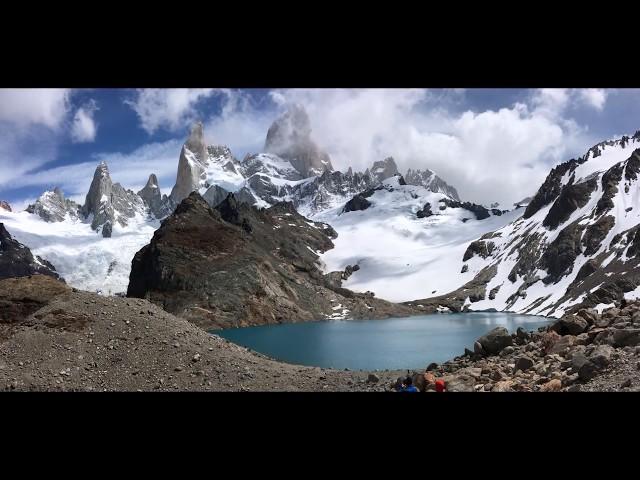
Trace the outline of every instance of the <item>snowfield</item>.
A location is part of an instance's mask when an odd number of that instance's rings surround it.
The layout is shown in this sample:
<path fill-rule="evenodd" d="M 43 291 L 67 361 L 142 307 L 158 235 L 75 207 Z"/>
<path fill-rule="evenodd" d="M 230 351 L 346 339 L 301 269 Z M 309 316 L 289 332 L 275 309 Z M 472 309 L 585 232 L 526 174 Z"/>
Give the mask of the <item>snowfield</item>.
<path fill-rule="evenodd" d="M 519 209 L 500 216 L 492 216 L 484 220 L 476 220 L 474 213 L 456 207 L 439 210 L 439 199 L 447 198 L 444 194 L 432 192 L 423 187 L 398 184 L 397 178 L 390 178 L 383 182 L 394 190 L 380 190 L 367 199 L 373 204 L 367 210 L 341 213 L 344 203 L 337 207 L 312 216 L 313 220 L 329 223 L 338 233 L 338 238 L 334 240 L 335 248 L 324 253 L 321 257 L 326 272 L 342 270 L 348 265 L 359 265 L 360 269 L 343 282 L 344 287 L 358 292 L 373 291 L 377 297 L 394 302 L 410 301 L 446 293 L 473 279 L 478 270 L 460 273 L 463 255 L 469 244 L 485 233 L 499 229 L 522 215 L 525 209 Z M 429 201 L 434 216 L 420 219 L 415 214 Z M 470 219 L 463 223 L 463 218 Z"/>
<path fill-rule="evenodd" d="M 121 227 L 118 223 L 114 224 L 111 238 L 105 238 L 91 229 L 91 224 L 69 218 L 62 222 L 48 223 L 36 215 L 25 212 L 7 212 L 0 209 L 0 222 L 4 223 L 10 234 L 20 242 L 30 248 L 33 253 L 51 262 L 68 284 L 79 289 L 91 291 L 101 291 L 106 295 L 126 292 L 129 281 L 131 262 L 136 252 L 149 243 L 155 230 L 160 226 L 160 222 L 139 214 L 129 220 L 127 227 Z"/>

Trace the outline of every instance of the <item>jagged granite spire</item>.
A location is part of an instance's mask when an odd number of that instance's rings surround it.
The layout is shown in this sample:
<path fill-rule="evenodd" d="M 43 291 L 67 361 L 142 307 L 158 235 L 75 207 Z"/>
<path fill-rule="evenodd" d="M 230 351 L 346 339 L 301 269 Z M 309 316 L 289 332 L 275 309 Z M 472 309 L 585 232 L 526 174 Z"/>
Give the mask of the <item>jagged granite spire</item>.
<path fill-rule="evenodd" d="M 12 209 L 9 203 L 5 201 L 0 201 L 0 209 L 10 212 L 12 212 Z"/>
<path fill-rule="evenodd" d="M 92 229 L 97 230 L 102 226 L 102 233 L 104 237 L 110 237 L 112 230 L 114 218 L 115 217 L 112 202 L 113 185 L 107 165 L 103 160 L 96 168 L 89 191 L 86 196 L 85 203 L 81 211 L 85 217 L 93 216 L 91 225 Z"/>
<path fill-rule="evenodd" d="M 421 186 L 435 193 L 442 193 L 457 201 L 461 201 L 456 189 L 450 185 L 432 171 L 428 169 L 423 170 L 417 169 L 415 170 L 409 169 L 404 177 L 407 184 L 410 185 Z"/>
<path fill-rule="evenodd" d="M 102 161 L 96 168 L 92 182 L 86 197 L 85 204 L 80 211 L 85 218 L 92 216 L 91 227 L 97 231 L 101 231 L 104 237 L 110 237 L 116 220 L 122 226 L 126 226 L 129 219 L 144 211 L 144 202 L 140 197 L 130 190 L 126 190 L 118 183 L 113 183 L 106 163 Z"/>
<path fill-rule="evenodd" d="M 274 121 L 268 131 L 264 148 L 265 152 L 275 154 L 290 162 L 295 169 L 304 177 L 319 175 L 325 170 L 334 171 L 329 155 L 320 149 L 311 138 L 311 129 L 309 117 L 304 107 L 299 104 L 294 104 L 280 117 Z"/>
<path fill-rule="evenodd" d="M 176 183 L 170 195 L 171 201 L 175 204 L 179 203 L 193 191 L 198 189 L 203 175 L 205 171 L 206 162 L 208 157 L 206 143 L 204 137 L 204 131 L 202 122 L 197 122 L 192 125 L 190 135 L 181 150 L 177 172 Z"/>
<path fill-rule="evenodd" d="M 382 181 L 399 173 L 397 166 L 393 157 L 388 157 L 383 160 L 374 162 L 374 163 L 371 169 L 372 174 L 378 181 Z"/>
<path fill-rule="evenodd" d="M 161 192 L 156 175 L 155 174 L 151 174 L 144 188 L 137 193 L 137 194 L 145 203 L 153 215 L 157 218 L 164 218 L 169 212 L 165 203 L 163 200 Z"/>

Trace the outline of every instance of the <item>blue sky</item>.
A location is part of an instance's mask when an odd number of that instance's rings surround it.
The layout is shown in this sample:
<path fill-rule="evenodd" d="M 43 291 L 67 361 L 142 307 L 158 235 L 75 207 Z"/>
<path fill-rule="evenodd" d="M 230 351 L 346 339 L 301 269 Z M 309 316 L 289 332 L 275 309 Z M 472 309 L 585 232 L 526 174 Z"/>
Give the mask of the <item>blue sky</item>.
<path fill-rule="evenodd" d="M 292 101 L 304 104 L 311 118 L 314 140 L 331 154 L 335 168 L 363 170 L 376 160 L 393 155 L 403 173 L 408 168 L 431 168 L 459 190 L 464 199 L 485 203 L 499 201 L 506 205 L 534 193 L 553 165 L 584 153 L 592 144 L 640 129 L 640 90 L 566 89 L 397 89 L 343 90 L 327 89 L 245 90 L 211 89 L 31 89 L 0 89 L 0 198 L 21 209 L 44 190 L 59 185 L 71 197 L 82 202 L 97 162 L 107 160 L 114 180 L 135 191 L 143 186 L 150 172 L 158 175 L 163 192 L 168 194 L 174 182 L 180 149 L 192 121 L 203 120 L 208 144 L 228 144 L 237 157 L 260 151 L 269 125 Z"/>

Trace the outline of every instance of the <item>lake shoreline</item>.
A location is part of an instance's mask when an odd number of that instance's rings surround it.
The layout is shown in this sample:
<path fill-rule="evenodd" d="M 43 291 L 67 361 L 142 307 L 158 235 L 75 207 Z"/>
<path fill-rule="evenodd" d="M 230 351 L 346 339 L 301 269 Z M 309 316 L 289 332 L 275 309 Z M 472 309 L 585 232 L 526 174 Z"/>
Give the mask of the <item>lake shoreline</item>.
<path fill-rule="evenodd" d="M 10 314 L 0 325 L 0 390 L 11 391 L 301 391 L 379 392 L 392 391 L 396 379 L 407 374 L 407 370 L 371 371 L 347 371 L 295 365 L 274 361 L 208 333 L 190 322 L 170 314 L 146 300 L 103 296 L 76 290 L 42 275 L 0 281 L 0 300 Z M 506 334 L 511 344 L 490 355 L 470 351 L 439 364 L 427 365 L 411 372 L 417 384 L 427 391 L 425 371 L 445 380 L 450 391 L 503 391 L 632 390 L 638 388 L 640 372 L 637 368 L 640 339 L 640 302 L 630 302 L 622 308 L 613 308 L 600 314 L 587 310 L 579 312 L 580 317 L 566 316 L 542 332 Z"/>

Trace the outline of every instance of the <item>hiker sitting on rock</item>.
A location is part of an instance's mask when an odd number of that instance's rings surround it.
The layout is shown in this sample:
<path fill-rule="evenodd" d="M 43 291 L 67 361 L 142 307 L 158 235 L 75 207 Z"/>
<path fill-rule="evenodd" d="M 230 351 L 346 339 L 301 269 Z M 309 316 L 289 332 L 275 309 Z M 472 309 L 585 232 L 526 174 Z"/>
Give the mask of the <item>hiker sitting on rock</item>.
<path fill-rule="evenodd" d="M 419 392 L 419 391 L 413 384 L 412 378 L 408 375 L 403 381 L 401 387 L 400 392 Z"/>

